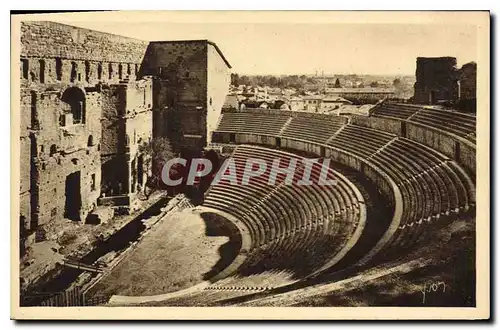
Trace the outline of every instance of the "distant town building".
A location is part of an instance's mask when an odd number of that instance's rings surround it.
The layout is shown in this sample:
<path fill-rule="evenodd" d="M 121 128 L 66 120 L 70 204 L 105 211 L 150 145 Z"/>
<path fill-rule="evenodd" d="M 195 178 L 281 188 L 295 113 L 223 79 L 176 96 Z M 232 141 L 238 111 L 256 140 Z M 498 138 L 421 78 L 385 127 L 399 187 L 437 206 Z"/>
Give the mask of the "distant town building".
<path fill-rule="evenodd" d="M 326 97 L 321 100 L 320 108 L 320 112 L 327 112 L 333 109 L 336 109 L 341 107 L 339 106 L 345 105 L 352 104 L 352 102 L 344 98 L 340 97 Z"/>
<path fill-rule="evenodd" d="M 305 102 L 302 98 L 298 97 L 292 97 L 290 99 L 289 97 L 288 103 L 291 111 L 303 111 L 304 109 Z"/>
<path fill-rule="evenodd" d="M 228 94 L 222 107 L 224 109 L 239 109 L 239 104 L 240 104 L 238 95 L 234 94 Z"/>
<path fill-rule="evenodd" d="M 395 88 L 365 87 L 361 88 L 325 88 L 324 93 L 329 97 L 341 97 L 349 100 L 354 103 L 361 104 L 371 103 L 373 104 L 380 100 L 387 98 L 392 98 L 395 94 Z"/>
<path fill-rule="evenodd" d="M 245 100 L 240 103 L 240 110 L 242 110 L 246 108 L 258 108 L 265 109 L 269 108 L 269 106 L 268 102 L 260 100 Z"/>
<path fill-rule="evenodd" d="M 304 111 L 311 112 L 319 112 L 321 104 L 322 98 L 322 96 L 316 95 L 308 95 L 310 96 L 305 96 L 303 97 L 304 107 Z"/>

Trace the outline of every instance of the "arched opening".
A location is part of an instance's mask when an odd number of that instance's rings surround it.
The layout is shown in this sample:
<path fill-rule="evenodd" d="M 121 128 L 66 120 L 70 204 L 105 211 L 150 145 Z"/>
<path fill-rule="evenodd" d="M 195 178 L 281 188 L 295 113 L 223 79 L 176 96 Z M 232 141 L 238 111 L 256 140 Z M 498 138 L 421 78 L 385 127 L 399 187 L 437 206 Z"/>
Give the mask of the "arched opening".
<path fill-rule="evenodd" d="M 60 81 L 61 79 L 62 81 L 62 62 L 61 58 L 56 58 L 56 79 Z"/>
<path fill-rule="evenodd" d="M 121 63 L 120 63 L 118 67 L 118 73 L 120 81 L 122 78 L 123 80 L 123 67 Z"/>
<path fill-rule="evenodd" d="M 28 79 L 29 75 L 29 63 L 28 59 L 21 59 L 22 67 L 22 75 L 23 79 Z"/>
<path fill-rule="evenodd" d="M 66 103 L 70 106 L 70 110 L 73 118 L 73 124 L 85 123 L 85 96 L 84 92 L 80 89 L 76 87 L 72 87 L 65 90 L 61 98 L 62 101 Z"/>
<path fill-rule="evenodd" d="M 103 71 L 102 65 L 103 64 L 99 63 L 98 62 L 97 71 L 98 80 L 101 80 L 102 78 L 102 69 Z"/>
<path fill-rule="evenodd" d="M 41 59 L 40 61 L 39 59 L 39 78 L 41 83 L 45 83 L 45 60 Z"/>
<path fill-rule="evenodd" d="M 131 74 L 131 65 L 129 62 L 127 65 L 127 75 L 130 76 Z"/>
<path fill-rule="evenodd" d="M 31 128 L 36 129 L 38 128 L 38 123 L 37 104 L 37 94 L 35 91 L 31 91 L 30 93 L 31 97 Z"/>
<path fill-rule="evenodd" d="M 52 144 L 50 148 L 49 156 L 51 156 L 51 157 L 55 155 L 57 152 L 57 146 L 54 144 Z"/>
<path fill-rule="evenodd" d="M 74 82 L 76 80 L 77 76 L 77 64 L 75 62 L 71 62 L 71 67 L 70 82 Z"/>
<path fill-rule="evenodd" d="M 89 61 L 85 61 L 85 81 L 88 82 L 89 82 L 90 78 L 90 65 Z"/>
<path fill-rule="evenodd" d="M 91 134 L 88 138 L 88 147 L 94 146 L 94 140 L 92 135 Z"/>
<path fill-rule="evenodd" d="M 113 68 L 112 63 L 109 63 L 108 66 L 108 78 L 111 79 L 113 78 Z"/>

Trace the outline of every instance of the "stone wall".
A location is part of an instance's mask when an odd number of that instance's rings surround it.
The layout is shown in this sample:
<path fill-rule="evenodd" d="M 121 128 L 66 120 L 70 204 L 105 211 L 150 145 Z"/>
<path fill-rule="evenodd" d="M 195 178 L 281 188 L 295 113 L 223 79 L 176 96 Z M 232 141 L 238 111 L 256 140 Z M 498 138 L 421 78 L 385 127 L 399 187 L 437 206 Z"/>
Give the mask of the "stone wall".
<path fill-rule="evenodd" d="M 476 171 L 476 146 L 471 142 L 461 138 L 453 136 L 443 131 L 414 123 L 406 122 L 406 134 L 404 137 L 423 144 L 442 153 L 450 158 L 455 160 L 466 168 L 474 178 Z M 392 133 L 403 137 L 403 132 L 402 127 L 403 121 L 387 118 L 360 116 L 352 116 L 351 121 L 352 123 L 360 126 L 372 128 Z"/>
<path fill-rule="evenodd" d="M 179 150 L 182 147 L 191 147 L 197 149 L 205 147 L 210 137 L 209 131 L 214 129 L 227 93 L 230 81 L 229 66 L 214 44 L 205 40 L 188 41 L 152 42 L 148 47 L 142 68 L 142 74 L 153 75 L 157 78 L 153 84 L 154 130 L 154 136 L 166 136 L 170 139 L 175 150 Z"/>
<path fill-rule="evenodd" d="M 202 120 L 206 116 L 207 92 L 207 43 L 203 41 L 186 41 L 184 42 L 152 42 L 148 47 L 142 69 L 142 73 L 157 77 L 153 87 L 155 132 L 155 136 L 165 136 L 170 139 L 175 150 L 179 150 L 183 146 L 189 145 L 193 147 L 199 148 L 200 142 L 206 138 L 206 134 Z M 187 139 L 183 136 L 187 134 Z"/>
<path fill-rule="evenodd" d="M 463 65 L 459 72 L 460 76 L 460 99 L 457 108 L 465 111 L 476 112 L 477 102 L 476 103 L 477 95 L 477 65 L 474 61 Z"/>
<path fill-rule="evenodd" d="M 118 194 L 117 198 L 130 203 L 147 178 L 147 168 L 142 168 L 148 161 L 138 147 L 155 136 L 178 137 L 178 146 L 195 146 L 198 150 L 207 144 L 207 116 L 213 122 L 220 111 L 229 83 L 227 62 L 218 59 L 212 48 L 218 49 L 208 41 L 150 42 L 75 27 L 53 22 L 31 21 L 21 23 L 21 53 L 19 66 L 21 82 L 21 123 L 20 148 L 21 152 L 20 207 L 21 227 L 32 233 L 39 227 L 57 218 L 67 217 L 73 220 L 83 220 L 94 207 L 102 193 Z M 68 215 L 68 194 L 75 206 L 76 214 Z M 120 189 L 100 189 L 117 185 Z"/>
<path fill-rule="evenodd" d="M 33 117 L 38 124 L 38 129 L 32 133 L 33 135 L 31 148 L 35 149 L 34 164 L 36 175 L 33 179 L 31 193 L 36 194 L 38 203 L 33 211 L 36 215 L 36 219 L 32 219 L 38 226 L 46 224 L 58 217 L 67 217 L 73 220 L 84 220 L 86 216 L 93 208 L 99 195 L 101 173 L 99 144 L 101 139 L 101 103 L 100 94 L 96 92 L 88 92 L 78 89 L 85 97 L 85 102 L 83 110 L 84 118 L 82 123 L 62 123 L 60 119 L 68 111 L 68 105 L 61 98 L 65 91 L 47 91 L 33 92 L 37 99 L 32 105 Z M 73 202 L 80 211 L 69 216 L 68 212 L 68 178 L 71 174 L 75 174 L 74 197 Z"/>
<path fill-rule="evenodd" d="M 434 104 L 439 100 L 449 100 L 454 101 L 458 99 L 458 83 L 457 85 L 458 76 L 456 68 L 457 60 L 453 57 L 445 57 L 431 58 L 417 57 L 416 76 L 416 81 L 414 87 L 414 103 L 419 104 Z"/>
<path fill-rule="evenodd" d="M 102 191 L 105 197 L 115 196 L 119 199 L 128 194 L 128 201 L 133 201 L 138 190 L 145 186 L 147 171 L 145 156 L 140 153 L 139 145 L 151 141 L 153 132 L 152 97 L 152 81 L 148 76 L 147 78 L 125 84 L 112 85 L 103 90 L 102 124 L 103 138 L 103 145 L 101 149 L 103 184 Z"/>
<path fill-rule="evenodd" d="M 351 118 L 351 122 L 356 125 L 372 128 L 399 135 L 401 135 L 401 121 L 396 119 L 384 118 L 361 116 L 353 115 Z"/>
<path fill-rule="evenodd" d="M 227 65 L 216 49 L 214 45 L 209 43 L 208 48 L 207 81 L 207 117 L 206 136 L 208 145 L 211 141 L 211 137 L 212 133 L 216 128 L 222 108 L 229 90 L 230 80 L 230 73 Z"/>
<path fill-rule="evenodd" d="M 141 64 L 149 42 L 136 39 L 100 32 L 53 22 L 47 21 L 26 21 L 21 23 L 21 57 L 61 58 L 71 60 L 78 60 L 97 61 L 117 63 L 134 63 Z"/>

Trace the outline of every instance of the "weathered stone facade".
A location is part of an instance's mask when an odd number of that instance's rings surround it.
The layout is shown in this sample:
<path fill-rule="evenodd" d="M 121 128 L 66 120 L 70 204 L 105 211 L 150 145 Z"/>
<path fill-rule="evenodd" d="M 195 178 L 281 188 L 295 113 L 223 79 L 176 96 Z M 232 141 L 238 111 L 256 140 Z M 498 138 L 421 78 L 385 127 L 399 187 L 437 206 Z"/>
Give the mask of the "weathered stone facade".
<path fill-rule="evenodd" d="M 457 64 L 456 58 L 452 57 L 443 57 L 431 58 L 417 57 L 416 80 L 414 87 L 414 103 L 421 104 L 435 104 L 438 100 L 455 101 L 458 99 L 458 78 L 456 66 Z"/>
<path fill-rule="evenodd" d="M 460 81 L 459 79 L 460 86 L 459 91 L 460 91 L 459 100 L 459 108 L 465 111 L 474 112 L 476 111 L 477 75 L 477 65 L 474 61 L 463 65 L 459 72 Z"/>
<path fill-rule="evenodd" d="M 146 182 L 148 168 L 145 167 L 147 155 L 141 154 L 139 148 L 140 144 L 150 142 L 152 137 L 152 86 L 151 77 L 143 77 L 143 79 L 129 83 L 109 85 L 103 89 L 102 126 L 102 146 L 101 150 L 102 172 L 102 196 L 98 204 L 114 206 L 130 206 L 136 199 L 137 192 L 143 188 Z"/>
<path fill-rule="evenodd" d="M 204 147 L 210 142 L 211 132 L 215 129 L 230 83 L 230 65 L 215 44 L 206 40 L 193 40 L 191 41 L 177 41 L 153 42 L 149 44 L 142 68 L 144 74 L 155 76 L 155 81 L 153 85 L 154 123 L 154 136 L 167 136 L 171 141 L 175 150 L 184 147 L 199 149 Z"/>
<path fill-rule="evenodd" d="M 215 45 L 207 41 L 167 42 L 148 42 L 50 22 L 22 22 L 20 72 L 21 81 L 20 190 L 20 216 L 21 234 L 26 237 L 58 217 L 82 222 L 100 204 L 120 206 L 133 204 L 137 193 L 145 184 L 147 172 L 145 155 L 140 154 L 139 145 L 152 139 L 153 135 L 175 137 L 175 130 L 183 132 L 177 146 L 205 146 L 218 117 L 229 85 L 229 65 Z"/>

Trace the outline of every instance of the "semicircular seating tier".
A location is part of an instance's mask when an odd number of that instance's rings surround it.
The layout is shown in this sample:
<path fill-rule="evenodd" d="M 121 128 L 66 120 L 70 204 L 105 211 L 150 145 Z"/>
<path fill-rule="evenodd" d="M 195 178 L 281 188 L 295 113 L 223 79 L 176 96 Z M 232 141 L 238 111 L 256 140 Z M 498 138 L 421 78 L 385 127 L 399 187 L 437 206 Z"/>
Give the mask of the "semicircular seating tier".
<path fill-rule="evenodd" d="M 475 208 L 475 188 L 474 181 L 466 170 L 455 160 L 442 153 L 416 141 L 382 130 L 352 124 L 353 120 L 340 116 L 300 113 L 288 111 L 275 111 L 262 109 L 245 112 L 233 112 L 223 113 L 211 140 L 216 144 L 257 144 L 317 154 L 322 157 L 328 157 L 359 172 L 373 181 L 394 205 L 394 215 L 382 238 L 373 243 L 373 247 L 358 263 L 363 264 L 371 260 L 377 255 L 386 255 L 393 251 L 400 251 L 426 239 L 434 226 L 440 226 L 462 214 L 471 215 Z M 261 242 L 268 242 L 269 238 L 262 239 L 267 229 L 263 226 L 252 230 Z M 301 224 L 304 215 L 289 215 Z M 396 115 L 400 118 L 409 118 L 413 114 L 403 114 L 403 110 Z M 275 198 L 266 198 L 264 204 L 276 203 Z M 330 204 L 339 197 L 331 195 Z M 285 226 L 285 232 L 291 228 Z"/>
<path fill-rule="evenodd" d="M 239 254 L 245 256 L 234 275 L 246 277 L 249 286 L 258 274 L 267 273 L 269 282 L 278 282 L 269 285 L 274 287 L 278 283 L 284 284 L 322 271 L 334 265 L 355 245 L 363 229 L 366 216 L 366 210 L 363 197 L 356 187 L 345 176 L 325 165 L 318 159 L 314 165 L 307 167 L 308 159 L 294 154 L 274 149 L 248 145 L 239 145 L 234 150 L 230 158 L 234 161 L 234 167 L 228 166 L 221 171 L 233 169 L 233 179 L 223 178 L 210 187 L 201 206 L 205 212 L 210 211 L 234 221 L 245 241 L 249 242 Z M 265 170 L 259 176 L 249 177 L 246 183 L 242 182 L 247 160 L 258 159 L 265 162 Z M 292 168 L 294 173 L 287 177 L 286 172 L 272 176 L 273 161 L 281 168 Z M 299 184 L 305 173 L 310 173 L 310 181 L 314 184 Z M 328 185 L 317 184 L 322 177 L 334 184 Z M 283 280 L 278 279 L 277 273 L 284 273 Z M 239 280 L 240 287 L 246 285 Z"/>

